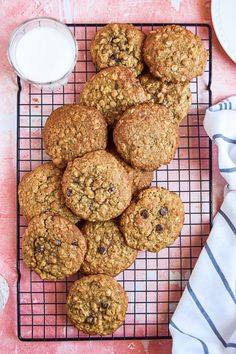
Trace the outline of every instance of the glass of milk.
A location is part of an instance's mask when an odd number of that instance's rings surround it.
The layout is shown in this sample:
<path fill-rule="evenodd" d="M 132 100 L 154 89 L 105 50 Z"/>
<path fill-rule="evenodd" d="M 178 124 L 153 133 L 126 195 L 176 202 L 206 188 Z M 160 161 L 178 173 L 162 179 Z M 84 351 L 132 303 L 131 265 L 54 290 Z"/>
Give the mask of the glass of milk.
<path fill-rule="evenodd" d="M 13 33 L 11 37 L 8 49 L 8 55 L 9 61 L 16 73 L 24 80 L 41 88 L 45 88 L 53 89 L 58 87 L 67 83 L 69 77 L 75 66 L 78 52 L 77 43 L 72 33 L 68 27 L 55 19 L 46 17 L 39 17 L 22 23 Z"/>

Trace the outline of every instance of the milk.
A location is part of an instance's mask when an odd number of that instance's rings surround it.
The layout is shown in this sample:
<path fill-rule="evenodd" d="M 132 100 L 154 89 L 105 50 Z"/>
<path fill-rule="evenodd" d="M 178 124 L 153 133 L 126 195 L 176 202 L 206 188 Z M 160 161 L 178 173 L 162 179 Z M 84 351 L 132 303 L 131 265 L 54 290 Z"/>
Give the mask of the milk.
<path fill-rule="evenodd" d="M 60 79 L 71 70 L 75 60 L 76 54 L 76 48 L 72 36 L 55 28 L 43 26 L 45 27 L 37 27 L 30 30 L 21 37 L 15 48 L 15 60 L 18 72 L 26 79 L 37 83 L 46 83 L 56 81 Z"/>

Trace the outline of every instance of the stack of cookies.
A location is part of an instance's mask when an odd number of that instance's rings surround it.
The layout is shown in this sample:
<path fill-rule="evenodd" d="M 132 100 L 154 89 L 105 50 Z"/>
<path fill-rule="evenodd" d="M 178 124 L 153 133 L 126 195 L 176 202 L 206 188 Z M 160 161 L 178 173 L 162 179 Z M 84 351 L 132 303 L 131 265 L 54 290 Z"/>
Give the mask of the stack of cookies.
<path fill-rule="evenodd" d="M 99 72 L 86 83 L 80 95 L 80 103 L 62 106 L 51 113 L 46 122 L 43 132 L 44 148 L 53 161 L 38 167 L 23 177 L 18 190 L 21 211 L 28 223 L 23 239 L 22 249 L 24 263 L 43 279 L 54 280 L 63 279 L 79 271 L 84 275 L 70 288 L 67 303 L 68 317 L 79 330 L 89 334 L 107 335 L 114 332 L 124 321 L 129 300 L 122 287 L 113 278 L 127 268 L 135 261 L 139 250 L 157 252 L 173 243 L 179 235 L 184 222 L 184 206 L 178 195 L 160 187 L 150 187 L 154 170 L 168 163 L 174 158 L 179 142 L 179 125 L 186 115 L 191 104 L 190 80 L 195 76 L 203 74 L 208 54 L 199 38 L 181 26 L 166 26 L 146 35 L 130 24 L 109 24 L 97 32 L 91 44 L 91 56 Z"/>

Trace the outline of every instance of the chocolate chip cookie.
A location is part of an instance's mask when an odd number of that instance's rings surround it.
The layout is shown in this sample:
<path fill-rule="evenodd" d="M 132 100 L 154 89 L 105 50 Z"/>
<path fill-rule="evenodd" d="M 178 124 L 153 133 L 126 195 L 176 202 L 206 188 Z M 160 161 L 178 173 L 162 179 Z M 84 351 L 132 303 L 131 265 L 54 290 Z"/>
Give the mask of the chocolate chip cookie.
<path fill-rule="evenodd" d="M 184 207 L 182 202 L 178 195 L 163 188 L 158 187 L 154 187 L 140 192 L 137 197 L 120 217 L 120 228 L 128 245 L 133 248 L 140 250 L 144 250 L 152 252 L 157 252 L 173 243 L 179 235 L 184 222 Z"/>
<path fill-rule="evenodd" d="M 111 334 L 121 326 L 124 322 L 128 305 L 128 297 L 124 290 L 119 283 L 111 277 L 106 275 L 89 275 L 91 276 L 86 276 L 76 281 L 70 289 L 67 301 L 67 312 L 70 320 L 77 329 L 85 333 L 91 334 L 106 335 Z"/>
<path fill-rule="evenodd" d="M 84 258 L 86 250 L 86 242 L 84 237 L 78 228 L 63 217 L 49 213 L 42 213 L 41 215 L 33 218 L 30 222 L 23 236 L 22 253 L 23 251 L 23 259 L 26 265 L 37 273 L 42 279 L 53 280 L 63 279 L 75 273 L 79 270 Z"/>
<path fill-rule="evenodd" d="M 119 229 L 116 220 L 110 220 L 103 222 L 86 222 L 82 229 L 82 232 L 86 239 L 87 243 L 87 251 L 81 269 L 82 272 L 88 274 L 106 274 L 114 277 L 127 268 L 133 263 L 137 256 L 137 251 L 131 248 L 126 244 L 123 236 Z"/>
<path fill-rule="evenodd" d="M 168 25 L 150 32 L 145 40 L 143 48 L 143 54 L 144 60 L 152 74 L 163 81 L 180 82 L 190 82 L 195 77 L 203 74 L 207 62 L 208 54 L 200 38 L 192 33 L 192 32 L 179 25 Z"/>
<path fill-rule="evenodd" d="M 132 71 L 125 67 L 121 66 L 117 66 L 104 69 L 92 77 L 85 85 L 80 95 L 80 103 L 87 106 L 96 107 L 103 115 L 109 125 L 114 125 L 119 119 L 122 113 L 130 106 L 147 101 L 150 97 L 145 92 L 139 81 L 132 72 Z"/>
<path fill-rule="evenodd" d="M 146 92 L 151 95 L 151 98 L 154 103 L 162 104 L 171 110 L 173 114 L 174 120 L 176 123 L 180 124 L 182 120 L 186 117 L 192 101 L 192 95 L 190 90 L 189 83 L 180 83 L 174 84 L 176 83 L 163 82 L 153 76 L 149 73 L 145 73 L 147 74 L 140 75 L 139 79 Z"/>
<path fill-rule="evenodd" d="M 109 153 L 103 150 L 85 154 L 82 158 L 76 158 L 73 162 L 69 162 L 65 171 L 62 182 L 62 187 L 66 204 L 75 214 L 83 219 L 91 221 L 105 221 L 116 217 L 121 214 L 130 203 L 132 192 L 132 186 L 128 174 L 120 163 Z"/>
<path fill-rule="evenodd" d="M 21 211 L 26 220 L 29 221 L 34 217 L 46 211 L 50 211 L 66 218 L 73 223 L 77 223 L 80 219 L 76 216 L 67 208 L 61 186 L 61 183 L 63 172 L 51 163 L 46 163 L 39 166 L 32 171 L 25 174 L 20 183 L 18 189 L 18 195 Z"/>
<path fill-rule="evenodd" d="M 173 122 L 173 115 L 171 111 L 164 106 L 152 103 L 145 103 L 132 107 L 126 111 L 118 122 L 113 133 L 114 142 L 118 152 L 125 161 L 134 167 L 147 171 L 151 171 L 158 168 L 162 165 L 168 164 L 174 157 L 179 143 L 179 136 L 178 125 Z"/>
<path fill-rule="evenodd" d="M 125 169 L 129 176 L 132 183 L 132 193 L 135 194 L 140 190 L 141 190 L 145 188 L 150 187 L 151 184 L 153 179 L 153 175 L 154 171 L 144 171 L 137 168 L 135 168 L 131 166 L 122 159 L 116 150 L 114 144 L 112 144 L 112 146 L 108 148 L 108 150 L 120 163 Z"/>
<path fill-rule="evenodd" d="M 119 24 L 113 23 L 107 25 L 98 31 L 92 41 L 90 50 L 93 62 L 99 70 L 104 68 L 113 66 L 122 65 L 127 67 L 132 70 L 135 75 L 139 75 L 142 71 L 144 66 L 142 56 L 142 48 L 145 37 L 144 33 L 130 24 L 121 23 Z"/>
<path fill-rule="evenodd" d="M 64 168 L 68 162 L 89 152 L 98 150 L 105 149 L 107 144 L 107 125 L 105 120 L 99 111 L 92 107 L 87 107 L 80 105 L 72 104 L 68 104 L 54 110 L 47 119 L 43 132 L 43 138 L 46 152 L 52 159 L 55 165 L 60 168 Z"/>

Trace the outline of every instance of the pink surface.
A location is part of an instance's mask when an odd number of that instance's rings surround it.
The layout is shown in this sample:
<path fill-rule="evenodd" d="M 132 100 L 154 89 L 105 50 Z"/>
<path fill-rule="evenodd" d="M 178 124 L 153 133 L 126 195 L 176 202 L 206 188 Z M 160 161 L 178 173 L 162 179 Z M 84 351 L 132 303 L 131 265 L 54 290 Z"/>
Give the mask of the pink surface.
<path fill-rule="evenodd" d="M 66 22 L 110 22 L 114 21 L 129 22 L 196 22 L 211 23 L 210 16 L 210 1 L 200 1 L 189 0 L 176 1 L 161 0 L 157 1 L 151 0 L 103 0 L 97 1 L 91 0 L 69 1 L 63 0 L 42 1 L 38 0 L 30 1 L 21 1 L 16 2 L 2 1 L 0 9 L 0 33 L 1 51 L 0 70 L 1 74 L 0 87 L 1 103 L 0 108 L 2 121 L 0 134 L 1 162 L 0 178 L 1 182 L 0 197 L 1 202 L 0 209 L 1 222 L 0 227 L 2 240 L 0 250 L 0 274 L 7 280 L 10 290 L 10 294 L 7 305 L 0 314 L 0 353 L 7 353 L 50 353 L 133 353 L 171 353 L 171 341 L 127 341 L 89 342 L 27 343 L 21 342 L 17 339 L 16 330 L 16 281 L 17 277 L 16 270 L 16 228 L 15 200 L 16 186 L 15 178 L 16 106 L 16 78 L 8 64 L 6 56 L 6 49 L 11 31 L 20 23 L 29 18 L 39 16 L 52 16 Z M 236 66 L 226 55 L 213 35 L 213 102 L 230 95 L 235 94 Z M 222 196 L 222 180 L 219 176 L 216 162 L 214 162 L 214 198 L 218 207 Z"/>

